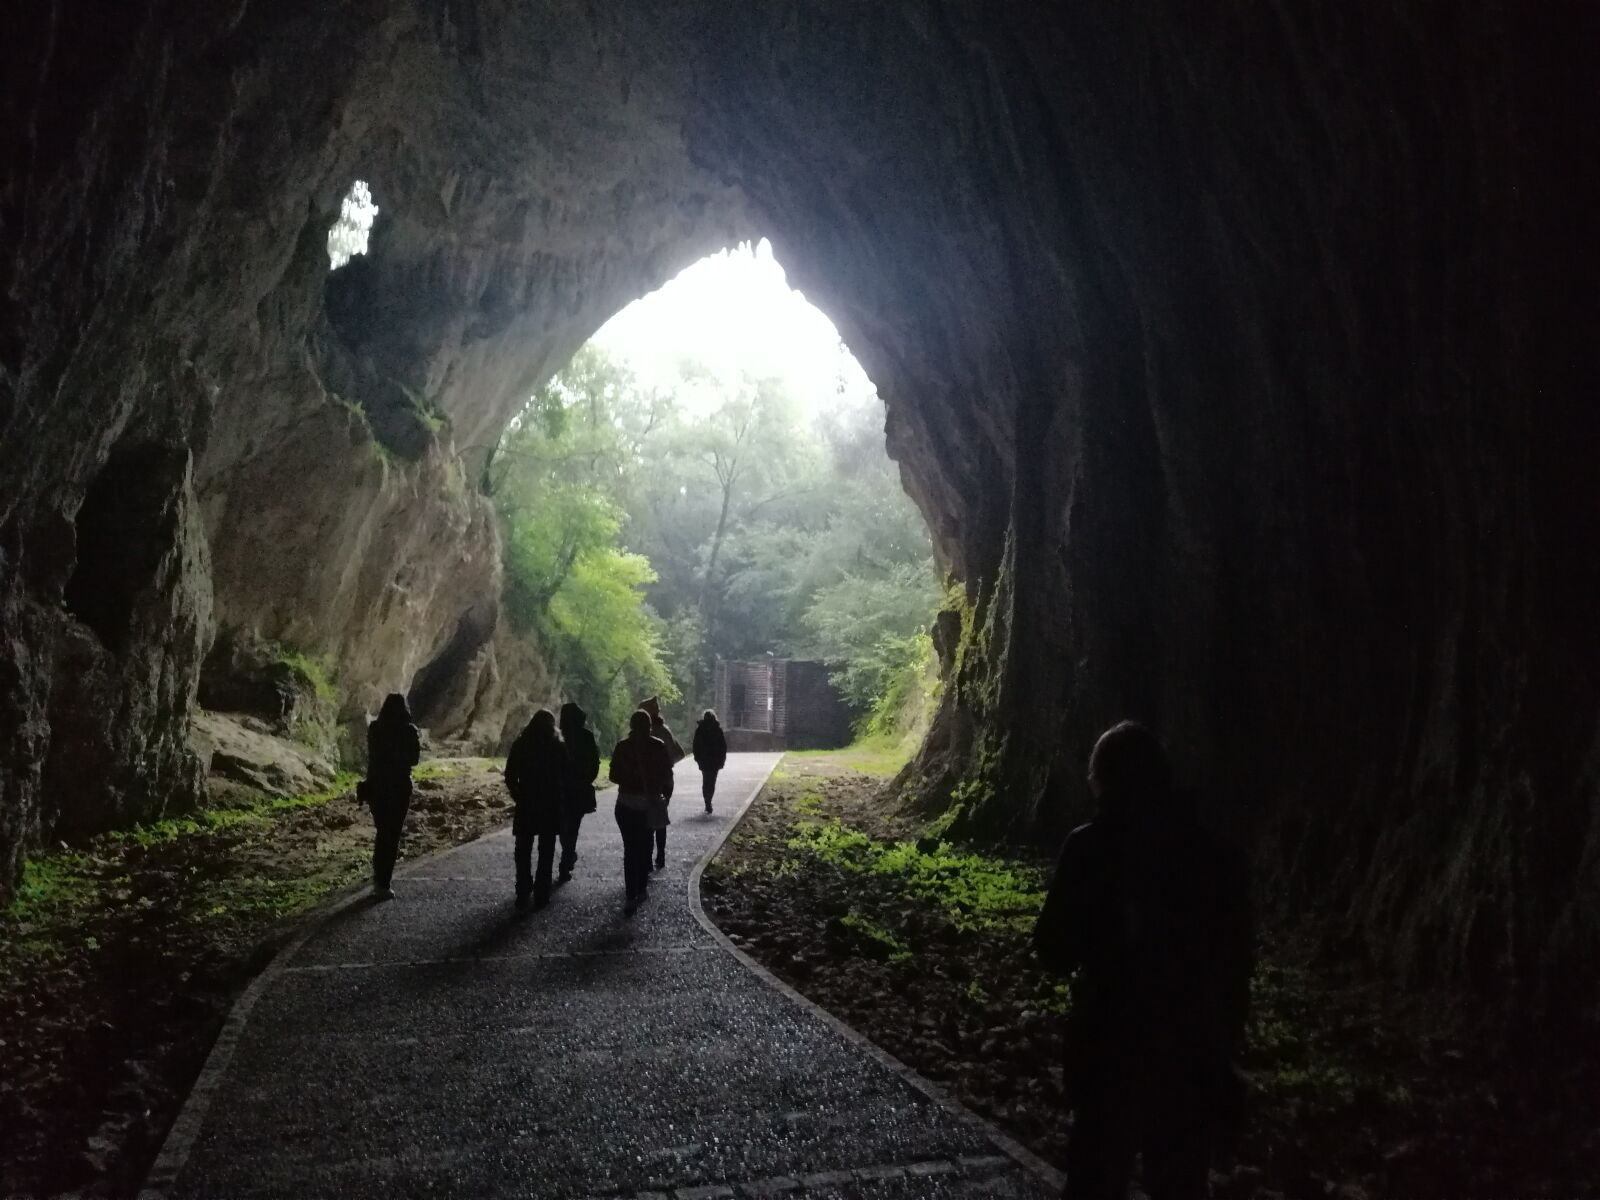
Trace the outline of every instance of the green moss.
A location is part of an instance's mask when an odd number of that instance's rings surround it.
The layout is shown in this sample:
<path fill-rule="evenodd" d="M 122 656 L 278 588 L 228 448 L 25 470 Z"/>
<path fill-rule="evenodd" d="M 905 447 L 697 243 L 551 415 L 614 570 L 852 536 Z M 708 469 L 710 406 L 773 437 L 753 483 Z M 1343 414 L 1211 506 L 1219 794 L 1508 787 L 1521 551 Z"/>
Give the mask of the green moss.
<path fill-rule="evenodd" d="M 928 823 L 923 831 L 926 838 L 941 839 L 946 835 L 959 818 L 964 808 L 961 804 L 953 804 L 941 814 Z"/>
<path fill-rule="evenodd" d="M 950 674 L 955 680 L 960 678 L 967 649 L 972 638 L 975 621 L 975 607 L 969 599 L 965 583 L 952 577 L 946 580 L 940 616 L 944 612 L 953 612 L 959 618 L 959 634 Z"/>
<path fill-rule="evenodd" d="M 340 697 L 340 692 L 333 679 L 332 660 L 324 656 L 311 656 L 279 645 L 276 649 L 278 661 L 305 680 L 311 687 L 318 699 L 326 704 L 337 707 Z"/>
<path fill-rule="evenodd" d="M 5 912 L 6 919 L 23 923 L 36 921 L 93 902 L 98 894 L 99 884 L 95 876 L 95 864 L 89 856 L 72 852 L 62 852 L 30 860 L 26 863 L 16 891 Z"/>
<path fill-rule="evenodd" d="M 1000 774 L 1003 743 L 995 734 L 986 728 L 980 734 L 968 763 L 966 773 L 951 792 L 950 803 L 953 809 L 968 815 L 978 813 L 987 807 L 995 798 Z M 959 816 L 951 819 L 953 824 Z"/>

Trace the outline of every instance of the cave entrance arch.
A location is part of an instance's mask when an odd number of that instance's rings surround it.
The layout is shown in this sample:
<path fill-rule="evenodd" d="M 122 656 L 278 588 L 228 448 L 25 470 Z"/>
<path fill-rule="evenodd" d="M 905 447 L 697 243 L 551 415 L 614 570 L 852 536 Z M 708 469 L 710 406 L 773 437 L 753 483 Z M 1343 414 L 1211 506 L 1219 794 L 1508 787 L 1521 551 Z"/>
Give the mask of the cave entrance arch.
<path fill-rule="evenodd" d="M 829 660 L 863 723 L 893 696 L 902 700 L 892 716 L 877 712 L 876 727 L 914 737 L 924 718 L 923 631 L 939 597 L 925 526 L 883 449 L 883 403 L 826 315 L 791 287 L 765 240 L 709 255 L 611 317 L 551 381 L 526 400 L 480 475 L 501 523 L 505 588 L 498 627 L 466 619 L 411 683 L 412 712 L 429 727 L 463 719 L 479 749 L 500 749 L 544 696 L 549 673 L 531 670 L 530 654 L 501 654 L 494 693 L 463 706 L 459 692 L 491 636 L 502 652 L 525 639 L 560 676 L 562 695 L 582 702 L 605 736 L 620 735 L 633 702 L 659 691 L 672 726 L 690 728 L 706 707 L 725 707 L 715 681 L 725 659 L 820 654 Z M 849 719 L 821 664 L 809 664 L 805 709 L 825 704 L 828 719 L 807 745 L 849 741 Z M 601 587 L 635 571 L 618 554 L 641 558 L 639 614 L 614 612 Z"/>
<path fill-rule="evenodd" d="M 1352 915 L 1419 971 L 1460 969 L 1475 927 L 1499 929 L 1507 976 L 1592 979 L 1595 641 L 1589 628 L 1600 514 L 1589 504 L 1594 406 L 1557 403 L 1582 385 L 1580 281 L 1593 276 L 1590 241 L 1572 238 L 1572 147 L 1592 88 L 1556 18 L 1526 22 L 1505 6 L 1286 5 L 1236 22 L 1155 6 L 773 6 L 680 2 L 625 7 L 406 2 L 377 13 L 340 6 L 255 6 L 240 20 L 130 9 L 112 55 L 102 29 L 64 18 L 19 26 L 24 60 L 83 69 L 17 74 L 28 165 L 12 192 L 20 252 L 7 257 L 6 446 L 27 446 L 0 474 L 7 561 L 34 564 L 0 576 L 7 616 L 53 619 L 72 571 L 52 545 L 123 437 L 193 452 L 219 623 L 325 648 L 358 695 L 410 679 L 495 583 L 493 523 L 464 484 L 516 405 L 621 304 L 715 247 L 764 231 L 803 290 L 831 315 L 888 400 L 888 439 L 945 561 L 972 592 L 942 741 L 923 761 L 935 789 L 963 783 L 984 828 L 1045 834 L 1085 808 L 1081 770 L 1095 729 L 1129 712 L 1155 721 L 1270 861 L 1287 894 Z M 379 217 L 350 321 L 327 312 L 327 232 L 353 179 L 370 182 Z M 158 775 L 194 774 L 177 702 L 113 755 Z M 66 662 L 48 651 L 3 684 L 15 728 L 35 729 Z M 39 845 L 46 790 L 29 749 L 6 765 L 22 843 Z M 172 629 L 146 628 L 124 654 L 155 663 L 177 646 Z M 203 578 L 171 585 L 196 600 Z"/>

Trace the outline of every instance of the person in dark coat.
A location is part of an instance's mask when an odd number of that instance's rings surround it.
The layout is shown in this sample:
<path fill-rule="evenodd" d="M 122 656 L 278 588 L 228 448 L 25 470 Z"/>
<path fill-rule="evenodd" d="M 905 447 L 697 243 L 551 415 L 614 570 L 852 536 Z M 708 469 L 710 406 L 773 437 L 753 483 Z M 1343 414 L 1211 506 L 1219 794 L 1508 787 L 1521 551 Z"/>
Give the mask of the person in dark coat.
<path fill-rule="evenodd" d="M 696 727 L 692 740 L 692 755 L 702 774 L 702 790 L 706 814 L 713 812 L 713 801 L 718 773 L 725 766 L 727 753 L 726 739 L 715 712 L 707 708 Z"/>
<path fill-rule="evenodd" d="M 662 717 L 657 697 L 650 697 L 640 703 L 639 710 L 650 716 L 652 736 L 663 743 L 668 753 L 668 769 L 665 786 L 651 810 L 650 821 L 655 847 L 655 870 L 665 869 L 666 830 L 670 822 L 668 807 L 673 791 L 674 780 L 671 768 L 685 757 L 685 752 Z"/>
<path fill-rule="evenodd" d="M 1124 1196 L 1135 1153 L 1143 1154 L 1143 1186 L 1153 1200 L 1190 1200 L 1206 1195 L 1210 1149 L 1220 1125 L 1237 1112 L 1239 1093 L 1232 1060 L 1243 1038 L 1253 954 L 1247 871 L 1241 861 L 1199 825 L 1183 796 L 1172 788 L 1166 751 L 1147 727 L 1124 721 L 1101 736 L 1090 757 L 1089 785 L 1100 806 L 1096 818 L 1069 834 L 1033 935 L 1036 950 L 1047 966 L 1063 973 L 1078 969 L 1067 1030 L 1066 1083 L 1074 1116 L 1068 1143 L 1066 1196 L 1085 1200 Z"/>
<path fill-rule="evenodd" d="M 548 904 L 555 849 L 562 825 L 567 784 L 566 750 L 557 732 L 555 716 L 545 709 L 539 709 L 512 745 L 505 768 L 505 782 L 516 805 L 513 826 L 517 908 L 527 908 L 530 892 L 535 910 Z M 531 869 L 532 849 L 536 839 L 538 846 L 537 875 Z"/>
<path fill-rule="evenodd" d="M 668 749 L 662 741 L 651 735 L 651 716 L 641 708 L 630 717 L 628 737 L 617 743 L 612 752 L 609 776 L 618 789 L 615 813 L 624 848 L 624 868 L 626 895 L 626 912 L 631 915 L 647 895 L 652 839 L 651 812 L 663 790 L 671 788 L 672 766 Z"/>
<path fill-rule="evenodd" d="M 367 731 L 368 763 L 365 785 L 366 799 L 372 811 L 376 828 L 373 858 L 373 896 L 378 899 L 393 899 L 391 882 L 404 823 L 412 792 L 411 770 L 420 760 L 420 737 L 402 694 L 392 692 L 386 698 L 376 719 L 369 723 Z"/>
<path fill-rule="evenodd" d="M 564 799 L 560 839 L 561 851 L 558 884 L 569 881 L 577 858 L 576 845 L 583 817 L 596 810 L 594 782 L 599 772 L 600 756 L 595 736 L 588 727 L 586 713 L 577 703 L 567 702 L 561 706 L 559 721 L 562 738 L 567 750 L 567 787 Z"/>

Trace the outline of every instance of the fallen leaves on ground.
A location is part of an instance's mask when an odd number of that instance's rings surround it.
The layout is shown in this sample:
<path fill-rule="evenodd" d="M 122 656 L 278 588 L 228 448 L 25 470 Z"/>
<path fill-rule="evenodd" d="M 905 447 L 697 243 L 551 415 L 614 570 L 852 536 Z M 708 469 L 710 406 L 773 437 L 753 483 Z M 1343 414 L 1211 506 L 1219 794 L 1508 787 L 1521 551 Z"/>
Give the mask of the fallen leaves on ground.
<path fill-rule="evenodd" d="M 278 800 L 232 791 L 227 807 L 98 839 L 84 850 L 61 849 L 31 863 L 17 899 L 0 918 L 0 1164 L 0 1193 L 118 1196 L 135 1194 L 238 992 L 266 963 L 300 914 L 329 895 L 364 879 L 370 867 L 372 821 L 348 785 L 317 796 Z M 484 759 L 428 763 L 416 786 L 402 850 L 403 860 L 475 838 L 510 819 L 502 776 Z"/>
<path fill-rule="evenodd" d="M 1041 971 L 1028 946 L 1028 924 L 1001 906 L 1025 894 L 1029 870 L 1043 887 L 1043 861 L 994 859 L 1006 886 L 989 886 L 993 912 L 972 886 L 939 888 L 941 873 L 965 871 L 975 859 L 938 843 L 924 823 L 887 800 L 885 783 L 817 757 L 782 766 L 702 877 L 703 902 L 718 926 L 775 974 L 1060 1167 L 1070 1120 L 1060 1064 L 1068 985 Z M 1213 1194 L 1226 1200 L 1363 1200 L 1367 1197 L 1600 1196 L 1600 1071 L 1593 1038 L 1512 1046 L 1485 1009 L 1387 985 L 1301 930 L 1263 938 L 1245 1066 L 1254 1088 L 1250 1114 L 1235 1165 L 1213 1176 Z"/>

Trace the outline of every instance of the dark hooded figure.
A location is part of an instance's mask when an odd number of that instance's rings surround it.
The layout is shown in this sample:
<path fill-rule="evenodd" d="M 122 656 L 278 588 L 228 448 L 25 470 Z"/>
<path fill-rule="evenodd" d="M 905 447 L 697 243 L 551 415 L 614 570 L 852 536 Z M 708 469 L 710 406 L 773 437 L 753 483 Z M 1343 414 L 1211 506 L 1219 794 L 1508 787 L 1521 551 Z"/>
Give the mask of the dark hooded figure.
<path fill-rule="evenodd" d="M 1101 736 L 1091 755 L 1088 783 L 1100 806 L 1095 819 L 1073 831 L 1066 840 L 1034 936 L 1036 950 L 1048 966 L 1063 972 L 1078 970 L 1066 1038 L 1066 1083 L 1074 1115 L 1067 1150 L 1067 1198 L 1123 1198 L 1135 1154 L 1143 1152 L 1143 1185 L 1152 1200 L 1189 1200 L 1206 1195 L 1211 1144 L 1238 1106 L 1233 1065 L 1246 1014 L 1252 951 L 1247 871 L 1240 860 L 1203 829 L 1171 782 L 1167 755 L 1157 738 L 1142 725 L 1124 721 Z"/>
<path fill-rule="evenodd" d="M 672 767 L 670 755 L 664 743 L 651 734 L 651 719 L 649 713 L 640 708 L 630 716 L 628 737 L 617 743 L 612 752 L 609 777 L 618 787 L 615 815 L 623 843 L 626 898 L 626 912 L 631 915 L 647 896 L 652 838 L 651 814 L 663 789 L 671 787 Z"/>
<path fill-rule="evenodd" d="M 504 772 L 506 784 L 516 806 L 513 826 L 516 879 L 516 904 L 519 910 L 527 907 L 531 892 L 534 909 L 543 908 L 549 901 L 555 847 L 562 825 L 567 784 L 566 750 L 557 732 L 555 717 L 547 709 L 538 709 L 511 747 Z M 531 869 L 532 847 L 536 838 L 538 845 L 537 875 Z"/>
<path fill-rule="evenodd" d="M 561 851 L 558 884 L 569 881 L 577 858 L 576 845 L 583 817 L 596 809 L 594 782 L 599 772 L 600 758 L 596 737 L 586 724 L 586 713 L 576 703 L 568 702 L 561 706 L 559 721 L 561 734 L 567 750 L 567 784 L 560 835 Z"/>
<path fill-rule="evenodd" d="M 373 858 L 373 895 L 379 899 L 393 899 L 391 883 L 404 821 L 408 810 L 412 789 L 411 770 L 420 760 L 420 737 L 402 694 L 392 692 L 386 698 L 376 719 L 369 723 L 367 732 L 368 760 L 366 795 L 374 817 L 376 831 Z"/>
<path fill-rule="evenodd" d="M 726 763 L 727 749 L 726 739 L 715 712 L 707 708 L 696 727 L 692 740 L 692 755 L 702 774 L 702 790 L 706 814 L 712 813 L 717 776 Z"/>
<path fill-rule="evenodd" d="M 667 827 L 670 823 L 669 804 L 675 786 L 671 768 L 685 757 L 684 751 L 661 715 L 658 698 L 650 697 L 641 702 L 638 710 L 646 713 L 651 720 L 650 734 L 665 745 L 668 756 L 668 770 L 664 787 L 653 803 L 649 815 L 650 828 L 653 834 L 655 850 L 655 870 L 664 869 Z"/>

